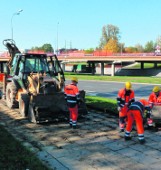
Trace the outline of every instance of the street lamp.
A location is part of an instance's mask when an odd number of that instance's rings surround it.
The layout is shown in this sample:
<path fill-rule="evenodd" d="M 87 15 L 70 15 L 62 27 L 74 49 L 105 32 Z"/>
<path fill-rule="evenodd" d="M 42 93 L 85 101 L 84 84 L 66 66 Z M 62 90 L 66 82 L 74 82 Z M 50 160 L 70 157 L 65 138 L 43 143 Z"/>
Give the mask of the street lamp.
<path fill-rule="evenodd" d="M 15 14 L 14 12 L 11 18 L 11 37 L 13 40 L 13 18 L 15 15 L 19 15 L 23 10 L 22 9 L 18 10 Z"/>
<path fill-rule="evenodd" d="M 59 21 L 57 24 L 57 56 L 58 54 L 58 29 Z"/>

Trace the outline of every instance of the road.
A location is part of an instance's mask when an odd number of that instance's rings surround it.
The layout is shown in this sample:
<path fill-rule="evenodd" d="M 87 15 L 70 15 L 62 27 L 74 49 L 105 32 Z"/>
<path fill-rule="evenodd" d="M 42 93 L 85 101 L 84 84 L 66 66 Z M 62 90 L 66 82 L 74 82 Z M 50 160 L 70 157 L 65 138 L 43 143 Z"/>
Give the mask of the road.
<path fill-rule="evenodd" d="M 117 95 L 119 89 L 124 88 L 124 84 L 126 83 L 117 82 L 113 82 L 97 81 L 93 81 L 79 80 L 79 84 L 78 85 L 80 90 L 83 89 L 85 90 L 88 95 L 95 96 L 105 97 L 109 98 L 116 99 Z M 148 97 L 152 91 L 154 85 L 150 84 L 144 84 L 136 83 L 132 83 L 132 88 L 135 92 L 136 99 L 138 99 L 143 98 L 148 99 Z M 69 83 L 69 79 L 68 81 L 65 83 Z"/>

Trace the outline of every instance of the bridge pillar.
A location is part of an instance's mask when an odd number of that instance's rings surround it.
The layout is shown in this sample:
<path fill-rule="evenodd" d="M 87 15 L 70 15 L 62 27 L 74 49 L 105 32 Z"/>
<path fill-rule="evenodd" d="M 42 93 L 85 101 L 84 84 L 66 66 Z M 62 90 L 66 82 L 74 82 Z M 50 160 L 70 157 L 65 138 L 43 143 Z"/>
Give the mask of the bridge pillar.
<path fill-rule="evenodd" d="M 154 62 L 154 68 L 157 68 L 157 62 Z"/>
<path fill-rule="evenodd" d="M 104 62 L 101 62 L 101 75 L 104 75 Z"/>
<path fill-rule="evenodd" d="M 144 69 L 144 62 L 141 62 L 141 69 Z"/>
<path fill-rule="evenodd" d="M 116 63 L 112 62 L 111 67 L 111 76 L 114 76 L 115 74 L 115 64 Z"/>
<path fill-rule="evenodd" d="M 94 75 L 96 71 L 95 68 L 96 70 L 95 65 L 95 64 L 96 63 L 92 62 L 92 75 Z"/>

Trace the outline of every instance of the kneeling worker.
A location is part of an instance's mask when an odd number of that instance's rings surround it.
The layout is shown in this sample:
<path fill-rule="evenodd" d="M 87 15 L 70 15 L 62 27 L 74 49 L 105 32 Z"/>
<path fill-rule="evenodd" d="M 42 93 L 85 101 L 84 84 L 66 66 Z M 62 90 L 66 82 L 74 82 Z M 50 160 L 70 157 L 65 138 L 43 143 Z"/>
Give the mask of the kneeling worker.
<path fill-rule="evenodd" d="M 130 140 L 131 138 L 130 133 L 132 129 L 134 120 L 136 122 L 136 126 L 138 135 L 139 142 L 142 144 L 144 144 L 145 143 L 144 134 L 143 117 L 144 111 L 148 111 L 146 113 L 148 118 L 149 117 L 150 119 L 151 113 L 151 109 L 149 105 L 148 101 L 144 100 L 146 99 L 141 99 L 141 100 L 133 102 L 129 107 L 127 114 L 127 124 L 125 134 L 125 140 Z"/>

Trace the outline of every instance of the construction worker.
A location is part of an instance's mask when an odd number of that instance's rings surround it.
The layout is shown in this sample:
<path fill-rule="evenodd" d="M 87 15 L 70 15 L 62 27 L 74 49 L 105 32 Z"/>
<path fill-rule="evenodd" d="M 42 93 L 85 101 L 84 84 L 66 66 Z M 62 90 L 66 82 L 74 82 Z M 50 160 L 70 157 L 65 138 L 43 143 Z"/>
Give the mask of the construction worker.
<path fill-rule="evenodd" d="M 119 113 L 119 124 L 120 132 L 124 132 L 125 126 L 126 125 L 127 111 L 128 107 L 132 104 L 131 103 L 135 101 L 135 95 L 133 90 L 132 89 L 132 84 L 130 82 L 126 82 L 125 84 L 125 88 L 124 88 L 120 90 L 119 90 L 117 98 L 118 109 Z"/>
<path fill-rule="evenodd" d="M 151 94 L 150 93 L 148 101 L 149 103 L 151 108 L 153 108 L 153 105 L 158 105 L 160 103 L 161 105 L 161 91 L 159 90 L 161 90 L 159 86 L 154 86 L 154 87 Z"/>
<path fill-rule="evenodd" d="M 151 108 L 152 109 L 154 105 L 161 105 L 161 91 L 159 90 L 161 90 L 159 86 L 154 86 L 154 87 L 151 94 L 150 93 L 148 101 Z M 148 127 L 152 127 L 153 125 L 153 119 L 152 118 L 148 118 L 147 121 L 147 123 Z"/>
<path fill-rule="evenodd" d="M 144 100 L 146 99 L 141 99 L 141 100 L 133 102 L 129 107 L 127 113 L 127 123 L 126 127 L 125 136 L 124 135 L 125 140 L 130 140 L 131 138 L 131 137 L 130 133 L 133 127 L 133 123 L 135 120 L 138 136 L 139 142 L 142 144 L 146 143 L 145 142 L 144 135 L 144 131 L 143 118 L 145 110 L 146 110 L 146 117 L 151 117 L 151 109 L 149 105 L 148 101 Z"/>
<path fill-rule="evenodd" d="M 68 108 L 70 113 L 69 122 L 71 128 L 72 126 L 74 130 L 77 126 L 78 110 L 78 104 L 80 101 L 80 96 L 78 86 L 77 88 L 78 81 L 77 77 L 73 77 L 71 80 L 71 84 L 65 86 L 64 90 L 65 98 L 67 102 Z"/>

